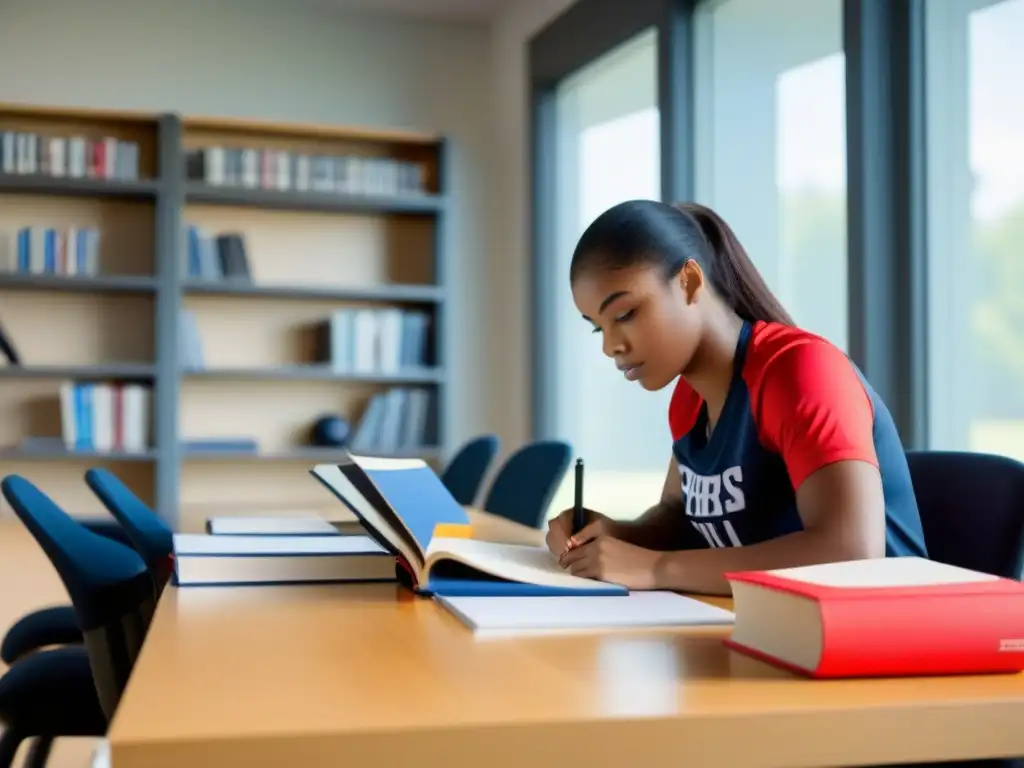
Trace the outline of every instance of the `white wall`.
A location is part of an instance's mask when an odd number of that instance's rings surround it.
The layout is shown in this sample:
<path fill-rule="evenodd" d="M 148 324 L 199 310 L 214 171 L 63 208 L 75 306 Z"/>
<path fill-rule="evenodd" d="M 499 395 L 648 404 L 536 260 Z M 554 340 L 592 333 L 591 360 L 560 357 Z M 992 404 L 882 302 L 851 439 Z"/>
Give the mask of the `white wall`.
<path fill-rule="evenodd" d="M 507 449 L 530 437 L 530 294 L 529 223 L 528 84 L 527 44 L 530 37 L 573 4 L 574 0 L 513 0 L 493 24 L 491 79 L 494 125 L 492 137 L 493 165 L 490 226 L 487 260 L 489 275 L 488 309 L 495 324 L 489 340 L 491 346 L 489 375 L 490 422 L 506 442 Z"/>
<path fill-rule="evenodd" d="M 463 25 L 306 8 L 298 10 L 288 0 L 166 0 L 160 3 L 117 0 L 0 0 L 0 101 L 177 112 L 181 113 L 406 128 L 444 133 L 452 138 L 455 199 L 453 214 L 453 320 L 460 334 L 454 350 L 455 440 L 490 427 L 495 408 L 481 371 L 495 368 L 498 346 L 490 342 L 497 319 L 488 312 L 488 266 L 487 198 L 491 177 L 492 117 L 488 110 L 490 31 L 486 25 Z"/>

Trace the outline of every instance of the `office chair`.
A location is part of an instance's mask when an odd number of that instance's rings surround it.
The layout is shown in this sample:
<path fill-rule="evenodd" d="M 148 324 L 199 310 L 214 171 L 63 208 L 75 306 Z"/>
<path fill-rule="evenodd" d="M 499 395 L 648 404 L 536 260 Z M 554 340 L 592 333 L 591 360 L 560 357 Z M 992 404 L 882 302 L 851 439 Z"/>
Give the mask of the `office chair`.
<path fill-rule="evenodd" d="M 173 572 L 173 557 L 174 543 L 173 532 L 153 510 L 147 505 L 116 476 L 107 469 L 93 468 L 86 472 L 85 479 L 87 484 L 118 522 L 130 541 L 133 548 L 143 558 L 152 578 L 158 598 Z"/>
<path fill-rule="evenodd" d="M 132 549 L 87 529 L 64 512 L 46 495 L 23 477 L 12 475 L 0 482 L 0 491 L 51 561 L 70 596 L 77 622 L 82 631 L 83 647 L 71 646 L 53 651 L 39 651 L 16 663 L 16 668 L 59 651 L 70 657 L 84 651 L 97 699 L 104 721 L 104 728 L 93 735 L 102 736 L 116 708 L 140 649 L 156 605 L 154 582 L 141 556 Z M 41 733 L 26 733 L 24 728 L 11 722 L 4 737 L 16 742 L 34 735 L 44 744 L 56 737 L 67 734 L 44 729 Z M 64 700 L 52 708 L 77 709 L 86 707 L 89 702 Z"/>
<path fill-rule="evenodd" d="M 1024 464 L 1008 457 L 982 453 L 943 451 L 908 451 L 907 459 L 930 559 L 949 564 L 1013 579 L 1020 579 L 1024 568 Z"/>
<path fill-rule="evenodd" d="M 560 441 L 538 441 L 522 447 L 510 456 L 498 471 L 487 493 L 483 507 L 488 512 L 534 528 L 542 528 L 551 501 L 567 471 L 571 460 L 572 448 L 568 443 Z"/>
<path fill-rule="evenodd" d="M 41 768 L 46 764 L 54 736 L 81 737 L 95 737 L 105 735 L 108 721 L 101 708 L 86 649 L 81 644 L 60 648 L 38 651 L 14 663 L 0 678 L 0 719 L 5 727 L 0 743 L 0 768 L 10 768 L 20 745 L 25 739 L 35 739 L 25 761 L 26 768 Z"/>
<path fill-rule="evenodd" d="M 1004 456 L 982 453 L 946 451 L 907 451 L 907 458 L 929 556 L 932 560 L 1012 579 L 1020 579 L 1024 570 L 1024 464 Z M 934 764 L 933 768 L 1024 768 L 1024 759 L 991 759 Z"/>
<path fill-rule="evenodd" d="M 0 643 L 0 659 L 9 666 L 22 657 L 41 648 L 82 642 L 82 636 L 72 607 L 68 605 L 42 608 L 29 613 L 17 620 L 7 631 Z M 80 521 L 87 529 L 130 547 L 131 543 L 117 520 L 87 519 Z"/>
<path fill-rule="evenodd" d="M 500 447 L 500 439 L 494 435 L 481 435 L 464 444 L 448 463 L 441 474 L 441 480 L 460 505 L 472 506 L 479 494 L 482 483 L 496 456 Z"/>

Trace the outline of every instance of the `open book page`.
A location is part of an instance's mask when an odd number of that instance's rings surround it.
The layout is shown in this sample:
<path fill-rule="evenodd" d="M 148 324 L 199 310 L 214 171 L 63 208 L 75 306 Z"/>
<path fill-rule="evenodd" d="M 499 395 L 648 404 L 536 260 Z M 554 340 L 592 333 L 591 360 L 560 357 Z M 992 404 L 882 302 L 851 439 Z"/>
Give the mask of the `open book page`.
<path fill-rule="evenodd" d="M 572 589 L 583 591 L 606 586 L 603 582 L 574 576 L 560 566 L 554 555 L 545 547 L 495 543 L 470 539 L 434 538 L 428 548 L 423 583 L 428 582 L 430 569 L 437 562 L 450 559 L 505 580 L 548 587 Z"/>
<path fill-rule="evenodd" d="M 408 534 L 402 535 L 378 509 L 366 499 L 345 475 L 337 465 L 325 464 L 316 466 L 311 472 L 360 518 L 365 521 L 367 530 L 383 538 L 412 565 L 417 571 L 422 569 L 424 560 L 423 556 L 413 543 L 408 540 Z"/>
<path fill-rule="evenodd" d="M 900 587 L 910 587 L 973 583 L 997 580 L 995 576 L 957 567 L 918 557 L 890 557 L 786 568 L 768 572 L 779 577 L 822 586 L 846 588 Z"/>
<path fill-rule="evenodd" d="M 477 540 L 519 545 L 542 546 L 545 542 L 546 531 L 527 526 L 474 507 L 464 507 L 473 531 L 472 538 Z"/>
<path fill-rule="evenodd" d="M 732 612 L 688 597 L 665 591 L 638 591 L 623 596 L 537 597 L 503 596 L 499 597 L 435 597 L 437 601 L 453 613 L 478 634 L 527 634 L 537 632 L 631 628 L 675 627 L 709 625 L 731 625 L 735 618 Z"/>

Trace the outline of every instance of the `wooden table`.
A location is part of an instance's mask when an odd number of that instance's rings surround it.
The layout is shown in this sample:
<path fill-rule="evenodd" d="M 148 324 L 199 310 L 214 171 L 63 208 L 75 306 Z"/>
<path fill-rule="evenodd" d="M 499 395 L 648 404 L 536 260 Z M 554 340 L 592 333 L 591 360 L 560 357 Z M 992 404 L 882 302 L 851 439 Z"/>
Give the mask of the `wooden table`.
<path fill-rule="evenodd" d="M 109 734 L 115 768 L 302 766 L 306 768 L 371 765 L 386 768 L 410 766 L 616 766 L 799 766 L 858 765 L 1024 754 L 1024 675 L 863 681 L 807 681 L 730 651 L 722 645 L 723 629 L 670 630 L 478 641 L 460 622 L 430 600 L 416 597 L 391 584 L 342 586 L 167 589 Z"/>

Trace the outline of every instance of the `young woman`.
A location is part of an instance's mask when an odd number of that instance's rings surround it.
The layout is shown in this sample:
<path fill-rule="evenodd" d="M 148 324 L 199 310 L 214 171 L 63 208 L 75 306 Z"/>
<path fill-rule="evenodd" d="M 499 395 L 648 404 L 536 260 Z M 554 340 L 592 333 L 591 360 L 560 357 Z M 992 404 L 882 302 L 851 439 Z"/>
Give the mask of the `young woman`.
<path fill-rule="evenodd" d="M 641 199 L 620 204 L 598 217 L 581 237 L 571 262 L 570 279 L 575 305 L 602 338 L 603 350 L 627 379 L 653 392 L 677 380 L 667 415 L 674 443 L 661 500 L 634 521 L 616 521 L 591 510 L 588 526 L 571 538 L 571 509 L 551 521 L 546 542 L 565 568 L 577 575 L 625 584 L 631 588 L 729 594 L 725 573 L 875 557 L 927 554 L 903 447 L 888 410 L 846 355 L 826 340 L 796 327 L 767 287 L 728 225 L 710 209 L 696 204 L 669 205 Z"/>

